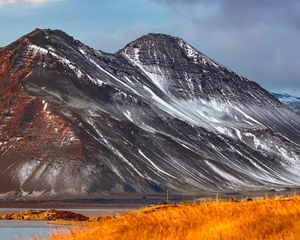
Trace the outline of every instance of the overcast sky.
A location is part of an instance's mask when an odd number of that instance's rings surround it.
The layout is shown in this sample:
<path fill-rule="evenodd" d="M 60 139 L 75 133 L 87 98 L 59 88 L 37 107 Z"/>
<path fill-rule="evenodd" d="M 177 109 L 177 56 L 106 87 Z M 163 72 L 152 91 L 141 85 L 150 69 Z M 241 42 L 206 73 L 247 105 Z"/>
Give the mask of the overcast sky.
<path fill-rule="evenodd" d="M 95 48 L 110 52 L 114 52 L 121 48 L 127 43 L 144 34 L 151 32 L 158 32 L 179 36 L 210 57 L 246 77 L 257 82 L 270 91 L 285 92 L 300 96 L 300 0 L 294 0 L 0 0 L 0 46 L 4 46 L 36 28 L 44 28 L 61 29 L 83 42 Z"/>

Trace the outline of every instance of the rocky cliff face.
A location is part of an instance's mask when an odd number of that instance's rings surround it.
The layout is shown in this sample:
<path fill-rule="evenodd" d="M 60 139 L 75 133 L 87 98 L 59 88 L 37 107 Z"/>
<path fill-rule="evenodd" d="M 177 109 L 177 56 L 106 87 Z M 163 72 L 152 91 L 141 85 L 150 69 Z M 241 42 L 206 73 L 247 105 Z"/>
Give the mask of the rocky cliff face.
<path fill-rule="evenodd" d="M 76 196 L 89 194 L 134 192 L 141 193 L 165 192 L 167 188 L 174 193 L 187 194 L 202 191 L 219 191 L 279 188 L 300 185 L 300 118 L 256 83 L 248 80 L 205 56 L 181 39 L 161 34 L 150 34 L 137 39 L 115 54 L 109 54 L 92 49 L 60 31 L 38 29 L 0 50 L 0 174 L 2 196 L 47 196 L 67 193 Z"/>

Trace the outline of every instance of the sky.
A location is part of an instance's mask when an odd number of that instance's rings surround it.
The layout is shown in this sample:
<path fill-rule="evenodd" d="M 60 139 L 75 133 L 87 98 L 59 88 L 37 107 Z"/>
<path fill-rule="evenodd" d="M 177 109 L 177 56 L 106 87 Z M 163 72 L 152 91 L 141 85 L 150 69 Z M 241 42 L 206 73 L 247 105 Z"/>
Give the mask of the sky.
<path fill-rule="evenodd" d="M 43 28 L 60 29 L 89 46 L 109 52 L 115 52 L 140 36 L 150 32 L 159 33 L 164 33 L 180 37 L 211 58 L 249 79 L 257 82 L 263 87 L 270 91 L 283 92 L 300 96 L 300 0 L 295 0 L 0 0 L 0 46 L 6 46 L 23 35 L 30 32 L 36 28 Z"/>

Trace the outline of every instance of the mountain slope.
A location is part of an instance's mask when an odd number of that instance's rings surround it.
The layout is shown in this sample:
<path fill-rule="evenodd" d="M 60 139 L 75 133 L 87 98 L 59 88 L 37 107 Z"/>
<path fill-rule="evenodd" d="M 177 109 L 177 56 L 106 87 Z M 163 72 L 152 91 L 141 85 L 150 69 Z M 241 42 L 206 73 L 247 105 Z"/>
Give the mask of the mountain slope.
<path fill-rule="evenodd" d="M 299 118 L 259 85 L 240 76 L 202 54 L 181 39 L 161 34 L 150 34 L 137 39 L 115 54 L 110 54 L 93 50 L 59 30 L 43 30 L 37 29 L 0 51 L 0 109 L 5 109 L 0 112 L 0 181 L 4 183 L 0 187 L 3 196 L 43 196 L 69 194 L 76 196 L 90 194 L 135 192 L 140 193 L 164 192 L 167 188 L 173 193 L 186 194 L 202 191 L 219 191 L 280 188 L 299 184 L 300 132 Z"/>

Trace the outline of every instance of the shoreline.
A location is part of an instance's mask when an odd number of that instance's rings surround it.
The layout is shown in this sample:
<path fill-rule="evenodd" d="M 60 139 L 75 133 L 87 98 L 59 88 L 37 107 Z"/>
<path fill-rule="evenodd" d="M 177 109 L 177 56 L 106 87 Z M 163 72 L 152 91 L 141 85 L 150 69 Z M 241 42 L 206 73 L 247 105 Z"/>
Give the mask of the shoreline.
<path fill-rule="evenodd" d="M 176 194 L 158 193 L 160 194 L 124 194 L 118 195 L 114 194 L 110 195 L 100 195 L 72 196 L 68 195 L 62 196 L 61 195 L 45 197 L 47 196 L 39 197 L 0 198 L 0 208 L 31 208 L 29 207 L 38 208 L 55 208 L 71 209 L 92 208 L 122 208 L 126 207 L 133 208 L 147 206 L 153 204 L 160 204 L 170 202 L 176 203 L 197 201 L 203 199 L 224 199 L 233 198 L 238 200 L 249 197 L 252 198 L 257 198 L 267 196 L 271 197 L 278 195 L 291 195 L 300 193 L 300 187 L 276 189 L 259 189 L 255 191 L 242 191 L 220 192 L 204 192 L 184 195 Z"/>
<path fill-rule="evenodd" d="M 7 200 L 0 200 L 0 216 L 24 210 L 45 210 L 54 209 L 60 211 L 70 211 L 75 213 L 82 214 L 90 218 L 94 217 L 111 216 L 139 210 L 139 209 L 153 205 L 171 203 L 184 203 L 199 202 L 205 200 L 235 200 L 239 201 L 246 198 L 253 199 L 266 197 L 271 198 L 277 196 L 292 196 L 300 193 L 300 188 L 292 188 L 290 189 L 285 189 L 282 191 L 276 191 L 272 190 L 268 191 L 239 192 L 217 193 L 211 194 L 213 193 L 194 195 L 169 195 L 167 200 L 165 194 L 140 195 L 134 194 L 123 195 L 116 198 L 111 198 L 114 196 L 105 196 L 105 198 L 75 198 L 71 199 L 67 198 L 51 199 L 29 199 Z"/>

